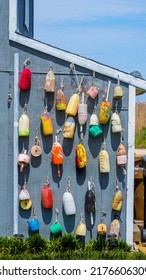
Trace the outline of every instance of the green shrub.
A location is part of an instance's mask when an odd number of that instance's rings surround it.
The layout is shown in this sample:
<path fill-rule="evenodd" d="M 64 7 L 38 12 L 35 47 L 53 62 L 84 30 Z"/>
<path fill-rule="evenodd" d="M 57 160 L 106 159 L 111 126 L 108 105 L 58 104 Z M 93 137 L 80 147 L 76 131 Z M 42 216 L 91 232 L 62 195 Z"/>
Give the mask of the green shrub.
<path fill-rule="evenodd" d="M 37 234 L 31 235 L 25 240 L 27 241 L 25 241 L 28 252 L 36 254 L 36 253 L 40 253 L 46 250 L 47 250 L 48 246 L 48 242 L 47 239 L 46 239 L 42 237 L 41 237 L 39 233 L 35 233 Z"/>
<path fill-rule="evenodd" d="M 85 245 L 72 234 L 66 234 L 62 237 L 52 239 L 48 240 L 42 237 L 38 234 L 30 235 L 27 239 L 23 240 L 19 238 L 11 237 L 0 237 L 0 260 L 146 260 L 146 254 L 139 252 L 131 252 L 131 246 L 122 240 L 118 240 L 113 248 L 107 239 L 106 240 L 100 237 L 95 240 L 91 240 Z"/>

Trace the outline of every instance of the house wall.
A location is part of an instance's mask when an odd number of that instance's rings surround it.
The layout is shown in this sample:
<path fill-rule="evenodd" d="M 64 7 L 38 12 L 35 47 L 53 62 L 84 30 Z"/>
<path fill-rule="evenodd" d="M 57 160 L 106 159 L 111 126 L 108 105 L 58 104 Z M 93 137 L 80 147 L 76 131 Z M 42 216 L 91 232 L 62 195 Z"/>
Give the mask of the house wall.
<path fill-rule="evenodd" d="M 27 187 L 36 210 L 37 217 L 40 225 L 40 233 L 43 237 L 50 238 L 50 227 L 56 219 L 55 212 L 56 207 L 59 211 L 58 219 L 62 226 L 63 230 L 62 234 L 70 232 L 75 233 L 76 228 L 80 221 L 80 216 L 83 212 L 83 217 L 87 227 L 86 241 L 97 236 L 97 226 L 100 222 L 102 209 L 106 214 L 103 221 L 107 226 L 108 231 L 115 214 L 117 214 L 121 221 L 121 238 L 126 240 L 126 190 L 127 176 L 124 175 L 122 169 L 116 166 L 116 151 L 120 141 L 120 134 L 116 135 L 111 132 L 111 122 L 102 126 L 106 139 L 106 145 L 110 158 L 111 169 L 109 174 L 101 175 L 99 171 L 98 157 L 103 139 L 101 136 L 96 139 L 89 138 L 89 123 L 90 117 L 93 111 L 94 103 L 85 93 L 85 98 L 88 105 L 88 119 L 86 124 L 83 129 L 84 135 L 83 143 L 87 152 L 87 167 L 83 170 L 77 170 L 75 164 L 75 148 L 80 141 L 79 128 L 77 116 L 75 117 L 76 127 L 75 138 L 71 140 L 63 138 L 63 134 L 60 133 L 59 138 L 63 148 L 64 156 L 64 163 L 62 167 L 61 178 L 57 177 L 56 167 L 51 164 L 51 151 L 54 140 L 56 130 L 60 128 L 63 130 L 66 117 L 65 112 L 56 111 L 55 106 L 55 98 L 56 92 L 53 94 L 45 94 L 43 89 L 46 73 L 49 71 L 50 63 L 52 63 L 56 79 L 56 90 L 59 89 L 62 75 L 64 78 L 64 91 L 68 102 L 71 95 L 77 91 L 77 85 L 75 76 L 71 73 L 70 62 L 66 61 L 13 42 L 8 40 L 8 27 L 6 23 L 5 32 L 0 32 L 2 41 L 0 48 L 1 52 L 0 69 L 0 80 L 2 88 L 0 107 L 0 123 L 2 133 L 0 139 L 0 164 L 1 168 L 0 183 L 2 195 L 0 197 L 0 216 L 1 220 L 0 235 L 8 236 L 13 235 L 14 217 L 13 206 L 14 200 L 18 202 L 18 232 L 27 237 L 29 233 L 27 222 L 33 219 L 32 208 L 26 212 L 20 208 L 18 198 L 12 196 L 14 188 L 13 184 L 15 175 L 18 175 L 18 193 L 24 184 L 25 175 L 27 180 Z M 14 174 L 13 163 L 13 159 L 15 155 L 13 151 L 15 138 L 13 138 L 14 122 L 14 113 L 17 108 L 14 107 L 14 59 L 16 52 L 19 57 L 19 77 L 23 68 L 23 62 L 30 57 L 30 68 L 32 72 L 32 79 L 30 92 L 18 92 L 18 106 L 19 118 L 22 114 L 25 102 L 28 104 L 27 113 L 30 119 L 30 136 L 24 139 L 18 137 L 18 151 L 20 154 L 24 145 L 30 156 L 31 148 L 34 144 L 35 136 L 35 130 L 38 129 L 39 133 L 40 144 L 42 148 L 42 155 L 39 159 L 31 157 L 31 163 L 25 168 L 22 174 L 18 166 L 17 174 Z M 128 84 L 121 83 L 124 90 L 124 96 L 118 105 L 118 109 L 124 130 L 124 143 L 127 150 L 128 148 Z M 95 185 L 96 207 L 96 212 L 94 216 L 94 225 L 92 226 L 90 222 L 90 215 L 84 210 L 85 194 L 87 190 L 88 182 L 91 176 Z M 97 102 L 97 113 L 99 116 L 99 111 L 103 96 L 106 92 L 109 79 L 111 80 L 111 86 L 110 90 L 109 101 L 113 103 L 113 111 L 115 107 L 115 102 L 113 99 L 113 91 L 117 81 L 99 73 L 95 73 L 97 85 L 101 90 Z M 70 217 L 65 215 L 62 206 L 62 197 L 67 188 L 67 177 L 71 176 L 71 192 L 74 197 L 76 206 L 76 215 Z M 43 136 L 40 121 L 40 114 L 43 112 L 46 98 L 49 112 L 53 122 L 54 134 L 48 137 Z M 54 205 L 52 210 L 43 210 L 41 203 L 41 190 L 48 177 L 53 193 Z M 123 207 L 121 213 L 116 213 L 112 211 L 111 207 L 112 201 L 116 186 L 116 179 L 117 175 L 119 179 L 119 186 L 123 194 Z M 87 68 L 85 68 L 75 65 L 79 82 L 84 74 L 86 82 L 85 85 L 85 92 L 92 83 L 93 72 Z M 0 22 L 8 16 L 8 12 L 5 8 L 9 1 L 2 1 L 4 12 L 3 17 Z M 9 89 L 13 99 L 11 102 L 7 103 L 7 96 Z"/>
<path fill-rule="evenodd" d="M 24 183 L 24 175 L 27 175 L 27 186 L 30 193 L 33 204 L 36 208 L 37 217 L 40 224 L 40 233 L 45 237 L 50 238 L 50 225 L 56 220 L 55 211 L 56 207 L 59 211 L 58 219 L 63 228 L 63 233 L 70 232 L 75 232 L 76 228 L 80 221 L 80 214 L 84 212 L 84 221 L 87 227 L 87 240 L 91 237 L 95 238 L 97 235 L 97 226 L 100 222 L 101 212 L 101 200 L 102 202 L 102 210 L 107 213 L 104 221 L 109 229 L 111 221 L 116 213 L 112 212 L 111 207 L 112 199 L 115 191 L 116 183 L 116 176 L 119 176 L 119 186 L 123 193 L 124 197 L 123 208 L 120 216 L 121 222 L 121 236 L 125 240 L 125 225 L 126 203 L 126 176 L 123 175 L 121 168 L 117 168 L 116 161 L 116 151 L 120 141 L 120 135 L 112 135 L 110 121 L 107 125 L 103 125 L 103 129 L 106 137 L 107 150 L 110 156 L 111 170 L 109 175 L 101 175 L 99 171 L 98 156 L 101 149 L 103 138 L 91 139 L 88 132 L 90 115 L 92 114 L 94 103 L 92 99 L 85 95 L 88 106 L 88 121 L 84 128 L 84 136 L 83 143 L 86 149 L 88 162 L 85 170 L 77 170 L 75 164 L 75 147 L 80 142 L 79 127 L 77 117 L 75 117 L 76 125 L 76 130 L 74 140 L 64 139 L 62 133 L 58 136 L 63 147 L 64 157 L 64 162 L 62 170 L 61 178 L 57 177 L 56 167 L 51 164 L 51 151 L 55 133 L 57 129 L 61 128 L 63 130 L 66 117 L 65 113 L 56 111 L 55 106 L 55 94 L 45 94 L 43 89 L 45 77 L 49 69 L 51 63 L 52 63 L 56 79 L 56 90 L 59 89 L 62 75 L 64 78 L 64 91 L 68 102 L 71 95 L 77 90 L 76 79 L 71 73 L 70 64 L 66 62 L 32 50 L 24 48 L 14 43 L 11 43 L 11 61 L 15 52 L 19 53 L 20 63 L 20 72 L 22 71 L 24 60 L 30 57 L 30 68 L 32 72 L 32 82 L 30 92 L 19 92 L 19 116 L 22 114 L 25 102 L 28 104 L 27 113 L 30 119 L 30 135 L 28 139 L 22 139 L 19 136 L 19 152 L 22 152 L 23 142 L 29 154 L 32 146 L 34 145 L 35 135 L 35 130 L 38 129 L 39 133 L 40 144 L 43 150 L 41 158 L 37 159 L 32 158 L 30 164 L 25 170 L 23 174 L 18 171 L 18 175 L 19 181 L 18 186 L 19 192 Z M 87 190 L 88 181 L 91 175 L 95 185 L 96 203 L 96 211 L 94 219 L 94 227 L 90 223 L 90 215 L 84 210 L 85 194 Z M 71 192 L 74 197 L 77 211 L 75 216 L 68 217 L 64 213 L 62 206 L 62 197 L 67 188 L 67 177 L 71 176 Z M 45 97 L 47 100 L 48 110 L 52 119 L 54 131 L 54 136 L 44 137 L 42 133 L 40 121 L 40 114 L 43 112 L 45 104 Z M 124 91 L 124 97 L 119 104 L 118 108 L 123 126 L 125 130 L 124 135 L 124 142 L 127 148 L 127 133 L 128 111 L 128 89 L 126 84 L 122 84 Z M 46 180 L 48 178 L 53 192 L 54 204 L 52 211 L 43 209 L 41 203 L 41 190 Z M 28 235 L 28 227 L 27 222 L 33 218 L 32 209 L 29 211 L 24 211 L 19 207 L 19 231 L 26 236 Z M 99 93 L 99 97 L 97 103 L 97 114 L 99 114 L 99 109 L 103 95 L 107 89 L 109 78 L 96 73 L 98 87 L 104 90 Z M 92 77 L 93 73 L 87 69 L 77 66 L 76 69 L 79 81 L 84 74 L 86 81 L 85 87 L 86 89 L 92 84 Z M 113 89 L 118 81 L 112 80 L 109 99 L 113 103 Z"/>

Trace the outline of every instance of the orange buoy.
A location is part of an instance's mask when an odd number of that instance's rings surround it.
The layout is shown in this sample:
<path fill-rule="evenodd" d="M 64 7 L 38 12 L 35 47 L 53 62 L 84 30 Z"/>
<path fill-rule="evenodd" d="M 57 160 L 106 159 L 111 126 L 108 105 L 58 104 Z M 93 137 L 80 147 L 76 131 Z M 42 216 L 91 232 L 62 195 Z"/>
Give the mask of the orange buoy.
<path fill-rule="evenodd" d="M 56 131 L 55 141 L 52 147 L 52 163 L 55 165 L 57 165 L 58 175 L 59 178 L 60 176 L 60 165 L 63 164 L 64 160 L 63 155 L 63 150 L 61 144 L 60 144 L 57 136 L 61 130 L 57 130 L 59 131 Z"/>

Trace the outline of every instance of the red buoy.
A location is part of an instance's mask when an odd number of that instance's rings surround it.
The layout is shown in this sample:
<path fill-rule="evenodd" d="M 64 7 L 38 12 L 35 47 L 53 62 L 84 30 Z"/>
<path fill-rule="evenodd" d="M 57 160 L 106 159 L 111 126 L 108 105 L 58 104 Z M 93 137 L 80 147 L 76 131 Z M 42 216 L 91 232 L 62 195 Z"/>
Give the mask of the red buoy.
<path fill-rule="evenodd" d="M 53 206 L 53 194 L 51 189 L 49 185 L 49 182 L 45 182 L 47 183 L 42 187 L 41 191 L 41 195 L 42 203 L 43 208 L 47 209 L 51 209 Z"/>

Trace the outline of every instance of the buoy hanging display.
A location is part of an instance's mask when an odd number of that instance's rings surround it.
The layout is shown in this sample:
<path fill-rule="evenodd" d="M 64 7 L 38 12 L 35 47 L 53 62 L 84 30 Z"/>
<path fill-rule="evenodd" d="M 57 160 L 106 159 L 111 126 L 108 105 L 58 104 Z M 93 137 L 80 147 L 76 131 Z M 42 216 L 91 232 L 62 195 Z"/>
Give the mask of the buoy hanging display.
<path fill-rule="evenodd" d="M 76 212 L 76 208 L 74 199 L 72 193 L 71 195 L 70 186 L 70 177 L 68 177 L 67 182 L 68 180 L 68 184 L 66 192 L 63 195 L 63 205 L 64 211 L 66 215 L 74 215 Z"/>
<path fill-rule="evenodd" d="M 50 227 L 50 231 L 52 235 L 58 235 L 62 234 L 62 227 L 58 220 L 58 216 L 59 212 L 58 209 L 55 210 L 56 214 L 56 220 Z"/>
<path fill-rule="evenodd" d="M 61 176 L 60 169 L 60 165 L 62 165 L 64 161 L 63 154 L 63 150 L 61 144 L 59 143 L 58 134 L 59 134 L 61 130 L 57 130 L 56 133 L 55 137 L 55 141 L 52 147 L 52 163 L 57 166 L 57 173 L 59 178 Z"/>
<path fill-rule="evenodd" d="M 68 138 L 72 139 L 74 137 L 75 129 L 75 122 L 73 117 L 69 116 L 68 116 L 66 120 L 64 125 L 63 136 L 64 138 Z"/>
<path fill-rule="evenodd" d="M 66 108 L 66 114 L 71 115 L 69 116 L 74 116 L 76 115 L 78 111 L 78 107 L 80 100 L 79 93 L 74 93 L 70 98 Z"/>
<path fill-rule="evenodd" d="M 30 124 L 29 117 L 27 115 L 27 106 L 25 103 L 24 108 L 24 110 L 22 114 L 19 119 L 18 126 L 18 135 L 22 137 L 29 137 L 30 131 Z"/>
<path fill-rule="evenodd" d="M 86 152 L 85 148 L 82 143 L 81 143 L 77 145 L 76 148 L 76 158 L 75 156 L 76 160 L 76 167 L 79 168 L 85 168 L 87 164 L 87 159 Z"/>
<path fill-rule="evenodd" d="M 54 93 L 55 89 L 55 77 L 52 64 L 51 63 L 49 71 L 46 76 L 45 81 L 44 91 L 47 93 Z"/>
<path fill-rule="evenodd" d="M 24 210 L 29 210 L 32 206 L 32 202 L 30 198 L 30 195 L 27 189 L 27 185 L 26 180 L 25 180 L 24 184 L 20 192 L 19 193 L 19 197 L 20 207 Z"/>
<path fill-rule="evenodd" d="M 106 149 L 106 145 L 105 140 L 102 145 L 102 149 L 99 154 L 98 159 L 99 157 L 99 169 L 101 173 L 109 173 L 110 171 L 110 162 L 109 155 Z"/>
<path fill-rule="evenodd" d="M 40 142 L 38 136 L 38 130 L 36 130 L 35 135 L 35 145 L 31 148 L 31 152 L 32 156 L 37 157 L 39 157 L 42 153 L 42 148 L 40 146 Z"/>
<path fill-rule="evenodd" d="M 113 199 L 112 204 L 112 209 L 116 211 L 121 211 L 123 202 L 123 195 L 119 188 L 118 184 L 118 180 L 117 178 L 116 189 Z"/>
<path fill-rule="evenodd" d="M 51 209 L 53 206 L 53 193 L 50 187 L 48 179 L 45 184 L 42 188 L 41 191 L 41 195 L 42 207 L 45 209 Z"/>
<path fill-rule="evenodd" d="M 101 102 L 99 116 L 99 120 L 101 124 L 105 124 L 109 121 L 111 112 L 112 105 L 111 102 L 108 101 L 109 94 L 110 90 L 110 86 L 111 82 L 110 80 L 108 84 L 107 94 L 105 100 Z"/>
<path fill-rule="evenodd" d="M 64 91 L 64 86 L 63 81 L 60 85 L 60 89 L 57 91 L 56 96 L 56 110 L 57 110 L 61 111 L 66 109 L 66 97 Z"/>
<path fill-rule="evenodd" d="M 75 232 L 77 236 L 81 236 L 85 237 L 86 236 L 87 228 L 86 230 L 86 225 L 83 220 L 83 215 L 81 215 L 81 217 L 80 222 L 76 229 L 76 232 Z"/>
<path fill-rule="evenodd" d="M 18 155 L 18 165 L 20 165 L 20 172 L 23 172 L 24 171 L 24 167 L 25 167 L 29 164 L 30 160 L 30 156 L 28 155 L 27 154 L 27 150 L 23 148 L 22 152 Z"/>
<path fill-rule="evenodd" d="M 127 154 L 126 149 L 123 143 L 122 144 L 122 139 L 121 141 L 116 152 L 117 158 L 117 165 L 121 167 L 123 169 L 123 173 L 126 174 L 126 171 L 125 166 L 127 162 Z"/>
<path fill-rule="evenodd" d="M 27 66 L 29 63 L 30 65 L 30 62 L 28 58 L 24 63 L 24 68 L 22 72 L 21 73 L 19 83 L 19 89 L 25 91 L 30 90 L 31 84 L 31 78 L 32 74 L 30 70 Z"/>
<path fill-rule="evenodd" d="M 91 225 L 95 224 L 94 223 L 93 218 L 93 213 L 95 213 L 96 209 L 96 202 L 95 193 L 94 186 L 93 182 L 88 181 L 88 190 L 86 191 L 85 198 L 85 207 L 86 211 L 90 213 L 91 221 Z"/>
<path fill-rule="evenodd" d="M 114 98 L 119 99 L 123 97 L 123 90 L 121 86 L 120 85 L 119 74 L 118 76 L 118 80 L 117 84 L 114 89 L 113 99 Z"/>
<path fill-rule="evenodd" d="M 39 231 L 40 227 L 39 222 L 36 215 L 35 205 L 33 208 L 33 220 L 29 221 L 28 220 L 28 224 L 30 232 L 34 232 Z"/>
<path fill-rule="evenodd" d="M 48 136 L 53 134 L 53 126 L 51 118 L 49 113 L 47 109 L 47 106 L 46 106 L 43 113 L 40 115 L 40 118 L 42 127 L 42 131 L 44 136 Z"/>

